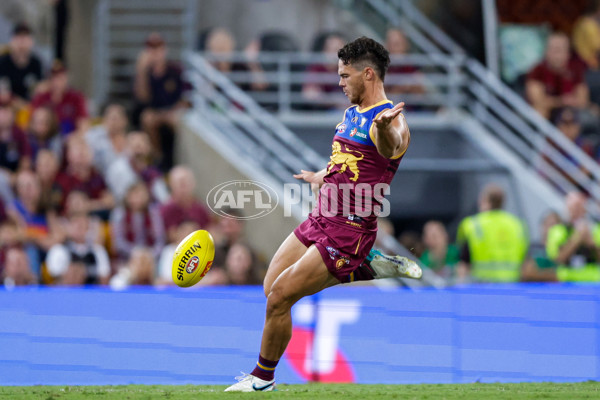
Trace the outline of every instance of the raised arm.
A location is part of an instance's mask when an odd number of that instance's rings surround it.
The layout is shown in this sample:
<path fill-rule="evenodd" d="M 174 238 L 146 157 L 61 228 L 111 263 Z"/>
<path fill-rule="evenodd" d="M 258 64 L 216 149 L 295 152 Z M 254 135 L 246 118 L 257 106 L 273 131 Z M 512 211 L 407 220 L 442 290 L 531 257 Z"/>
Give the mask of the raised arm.
<path fill-rule="evenodd" d="M 375 143 L 378 151 L 383 157 L 390 158 L 403 154 L 406 150 L 410 141 L 410 132 L 402 111 L 405 103 L 403 101 L 392 108 L 384 111 L 377 116 L 374 120 L 374 127 Z"/>

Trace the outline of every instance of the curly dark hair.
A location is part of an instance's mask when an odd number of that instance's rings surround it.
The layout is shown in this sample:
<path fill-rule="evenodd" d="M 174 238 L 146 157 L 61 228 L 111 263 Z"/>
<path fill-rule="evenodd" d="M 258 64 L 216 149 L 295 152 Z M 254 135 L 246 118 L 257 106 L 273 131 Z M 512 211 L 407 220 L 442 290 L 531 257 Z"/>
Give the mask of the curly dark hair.
<path fill-rule="evenodd" d="M 363 36 L 347 44 L 338 51 L 338 58 L 346 65 L 351 65 L 358 69 L 361 69 L 369 66 L 373 68 L 383 82 L 385 75 L 390 63 L 389 53 L 383 45 L 372 39 Z"/>

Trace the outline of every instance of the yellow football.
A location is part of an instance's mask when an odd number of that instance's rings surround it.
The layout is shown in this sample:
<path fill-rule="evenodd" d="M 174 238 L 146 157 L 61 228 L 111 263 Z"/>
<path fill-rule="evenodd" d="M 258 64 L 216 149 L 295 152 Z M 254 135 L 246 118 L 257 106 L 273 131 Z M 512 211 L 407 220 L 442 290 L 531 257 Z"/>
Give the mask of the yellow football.
<path fill-rule="evenodd" d="M 179 287 L 189 287 L 194 285 L 200 281 L 211 268 L 214 258 L 215 251 L 213 238 L 207 230 L 199 230 L 193 232 L 183 239 L 176 249 L 173 257 L 172 270 L 172 279 Z"/>

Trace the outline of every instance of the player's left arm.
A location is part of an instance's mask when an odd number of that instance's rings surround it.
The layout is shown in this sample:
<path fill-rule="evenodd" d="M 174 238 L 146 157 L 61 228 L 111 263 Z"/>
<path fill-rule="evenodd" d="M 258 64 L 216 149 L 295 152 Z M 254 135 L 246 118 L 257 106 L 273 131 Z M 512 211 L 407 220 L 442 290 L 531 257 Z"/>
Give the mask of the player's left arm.
<path fill-rule="evenodd" d="M 375 126 L 374 130 L 375 142 L 378 151 L 383 157 L 390 158 L 403 154 L 406 150 L 410 141 L 410 132 L 402 111 L 404 107 L 404 102 L 401 102 L 392 108 L 386 110 L 377 116 L 373 122 Z"/>

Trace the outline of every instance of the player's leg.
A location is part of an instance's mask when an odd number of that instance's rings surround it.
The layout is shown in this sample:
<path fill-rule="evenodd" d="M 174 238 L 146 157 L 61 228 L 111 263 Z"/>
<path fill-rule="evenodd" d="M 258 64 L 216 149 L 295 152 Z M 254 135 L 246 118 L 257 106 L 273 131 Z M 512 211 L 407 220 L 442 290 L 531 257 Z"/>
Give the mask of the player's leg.
<path fill-rule="evenodd" d="M 280 246 L 270 262 L 263 284 L 264 291 L 266 297 L 270 293 L 272 285 L 282 272 L 297 262 L 306 252 L 307 248 L 297 237 L 294 233 L 291 233 Z"/>
<path fill-rule="evenodd" d="M 297 262 L 282 272 L 275 280 L 271 286 L 267 299 L 266 316 L 261 345 L 259 360 L 255 369 L 250 375 L 244 377 L 236 384 L 229 387 L 225 391 L 247 391 L 272 390 L 274 385 L 274 371 L 277 364 L 284 352 L 291 338 L 292 331 L 291 308 L 300 299 L 318 292 L 328 287 L 338 284 L 338 280 L 329 273 L 320 253 L 315 246 L 311 246 Z"/>

